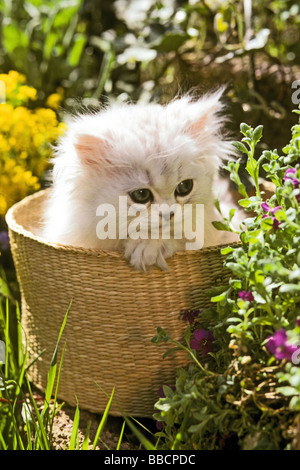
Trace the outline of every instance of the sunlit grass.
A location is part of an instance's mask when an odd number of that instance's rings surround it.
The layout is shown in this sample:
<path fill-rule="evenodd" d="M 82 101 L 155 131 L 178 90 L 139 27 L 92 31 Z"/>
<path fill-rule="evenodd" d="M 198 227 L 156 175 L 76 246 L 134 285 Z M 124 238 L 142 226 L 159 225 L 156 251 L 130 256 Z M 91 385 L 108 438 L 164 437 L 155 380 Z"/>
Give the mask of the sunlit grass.
<path fill-rule="evenodd" d="M 50 450 L 54 449 L 52 432 L 55 417 L 63 405 L 59 405 L 57 401 L 60 377 L 65 349 L 64 344 L 60 360 L 58 363 L 58 353 L 61 341 L 61 337 L 66 324 L 70 308 L 66 313 L 60 329 L 57 341 L 49 368 L 47 384 L 42 404 L 41 406 L 32 389 L 27 373 L 32 363 L 27 365 L 28 358 L 26 345 L 22 346 L 22 330 L 19 306 L 11 307 L 8 298 L 3 306 L 0 302 L 0 330 L 6 346 L 5 364 L 0 365 L 0 450 Z M 90 434 L 91 423 L 89 421 L 82 445 L 79 440 L 80 406 L 77 402 L 69 444 L 65 445 L 66 450 L 86 450 L 91 449 L 95 450 L 101 438 L 109 413 L 114 396 L 114 388 L 110 396 L 94 437 L 91 443 Z M 16 344 L 12 339 L 11 328 L 13 320 L 17 322 L 17 337 Z M 125 426 L 125 420 L 120 434 L 116 451 L 120 449 Z"/>

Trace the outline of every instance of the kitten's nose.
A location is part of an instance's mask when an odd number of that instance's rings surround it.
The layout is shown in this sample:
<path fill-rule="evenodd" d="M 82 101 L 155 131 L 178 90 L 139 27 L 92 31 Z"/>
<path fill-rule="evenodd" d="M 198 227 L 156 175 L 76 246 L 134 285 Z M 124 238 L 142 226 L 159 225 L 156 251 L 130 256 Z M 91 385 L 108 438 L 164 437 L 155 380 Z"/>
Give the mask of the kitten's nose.
<path fill-rule="evenodd" d="M 170 211 L 165 213 L 160 213 L 159 216 L 160 214 L 160 218 L 162 218 L 166 220 L 167 221 L 171 220 L 174 216 L 174 211 Z"/>

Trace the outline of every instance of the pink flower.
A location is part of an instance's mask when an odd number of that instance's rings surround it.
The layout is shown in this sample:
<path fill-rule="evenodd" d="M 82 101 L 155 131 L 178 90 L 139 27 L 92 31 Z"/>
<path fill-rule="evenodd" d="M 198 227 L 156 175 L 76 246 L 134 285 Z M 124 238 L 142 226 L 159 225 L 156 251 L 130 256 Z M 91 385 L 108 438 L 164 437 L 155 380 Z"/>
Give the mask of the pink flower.
<path fill-rule="evenodd" d="M 183 312 L 183 319 L 184 321 L 188 321 L 190 324 L 194 323 L 195 319 L 199 314 L 200 310 L 198 309 L 194 310 L 188 309 Z"/>
<path fill-rule="evenodd" d="M 201 351 L 204 356 L 213 351 L 213 344 L 212 344 L 215 339 L 213 333 L 204 329 L 199 329 L 194 331 L 194 338 L 190 339 L 190 344 L 191 348 L 197 350 L 201 350 Z"/>
<path fill-rule="evenodd" d="M 291 181 L 295 189 L 298 189 L 300 184 L 299 180 L 293 176 L 297 173 L 297 169 L 295 168 L 290 168 L 286 170 L 284 177 L 284 181 Z M 300 203 L 300 195 L 299 193 L 296 197 L 297 202 Z"/>
<path fill-rule="evenodd" d="M 274 215 L 275 214 L 277 210 L 281 209 L 281 206 L 277 206 L 273 208 L 272 208 L 265 202 L 264 201 L 261 205 L 262 209 L 266 212 L 268 212 L 268 214 L 263 214 L 262 218 L 266 218 L 271 216 L 272 213 L 273 229 L 275 229 L 275 230 L 279 228 L 280 224 L 280 223 L 276 218 Z"/>
<path fill-rule="evenodd" d="M 271 211 L 271 207 L 265 202 L 264 201 L 261 205 L 262 209 L 267 212 Z"/>
<path fill-rule="evenodd" d="M 297 173 L 297 172 L 296 168 L 290 168 L 286 170 L 284 177 L 284 181 L 290 180 L 293 184 L 295 188 L 298 188 L 299 186 L 299 180 L 293 176 Z"/>
<path fill-rule="evenodd" d="M 244 290 L 239 292 L 239 296 L 242 300 L 249 301 L 254 301 L 254 297 L 251 291 L 246 291 Z"/>
<path fill-rule="evenodd" d="M 284 329 L 280 329 L 275 332 L 273 336 L 269 337 L 266 345 L 269 351 L 274 355 L 276 359 L 280 360 L 284 359 L 291 360 L 293 353 L 298 350 L 297 346 L 292 345 L 288 344 L 288 340 L 286 332 Z"/>

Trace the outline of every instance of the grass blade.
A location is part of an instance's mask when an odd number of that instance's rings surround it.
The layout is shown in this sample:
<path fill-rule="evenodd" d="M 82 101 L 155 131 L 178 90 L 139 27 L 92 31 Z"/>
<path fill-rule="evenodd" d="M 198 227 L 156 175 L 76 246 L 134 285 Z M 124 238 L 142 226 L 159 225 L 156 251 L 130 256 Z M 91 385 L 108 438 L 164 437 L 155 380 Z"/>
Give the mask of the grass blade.
<path fill-rule="evenodd" d="M 132 422 L 130 419 L 125 416 L 124 415 L 124 419 L 126 423 L 146 450 L 156 450 L 156 448 L 143 434 Z"/>
<path fill-rule="evenodd" d="M 11 347 L 10 344 L 9 324 L 9 310 L 8 297 L 6 300 L 6 315 L 5 334 L 6 349 L 5 368 L 5 376 L 8 377 L 9 375 L 9 370 L 8 372 L 9 364 L 9 357 L 10 359 L 9 352 Z"/>
<path fill-rule="evenodd" d="M 27 385 L 31 401 L 33 405 L 36 416 L 38 421 L 38 425 L 36 424 L 34 419 L 33 418 L 33 423 L 35 423 L 36 441 L 36 450 L 41 447 L 41 450 L 50 450 L 50 445 L 47 438 L 47 434 L 44 422 L 40 413 L 38 409 L 37 405 L 33 396 L 32 390 L 27 375 L 26 376 Z"/>
<path fill-rule="evenodd" d="M 125 427 L 126 423 L 124 420 L 122 427 L 119 438 L 118 443 L 116 449 L 116 450 L 120 450 L 120 448 L 122 441 Z"/>
<path fill-rule="evenodd" d="M 69 450 L 74 450 L 76 449 L 76 445 L 78 434 L 79 421 L 80 417 L 80 412 L 78 404 L 78 401 L 77 404 L 74 418 L 73 423 L 72 431 L 69 444 Z M 77 398 L 76 396 L 76 400 L 77 402 Z"/>
<path fill-rule="evenodd" d="M 94 451 L 97 445 L 97 444 L 102 432 L 107 420 L 109 412 L 112 402 L 114 394 L 115 388 L 113 388 L 110 398 L 106 406 L 106 408 L 103 415 L 98 427 L 95 438 L 93 444 L 93 449 Z"/>
<path fill-rule="evenodd" d="M 0 450 L 8 450 L 8 446 L 6 444 L 1 431 L 0 429 Z"/>
<path fill-rule="evenodd" d="M 52 358 L 48 375 L 47 385 L 45 393 L 46 407 L 50 402 L 50 400 L 52 395 L 56 374 L 58 349 L 61 337 L 66 324 L 67 318 L 70 311 L 71 306 L 71 302 L 66 313 L 61 327 L 59 333 L 57 341 L 54 352 Z"/>
<path fill-rule="evenodd" d="M 82 450 L 88 450 L 89 444 L 89 436 L 91 425 L 91 421 L 89 421 L 86 431 L 83 443 L 82 444 Z"/>

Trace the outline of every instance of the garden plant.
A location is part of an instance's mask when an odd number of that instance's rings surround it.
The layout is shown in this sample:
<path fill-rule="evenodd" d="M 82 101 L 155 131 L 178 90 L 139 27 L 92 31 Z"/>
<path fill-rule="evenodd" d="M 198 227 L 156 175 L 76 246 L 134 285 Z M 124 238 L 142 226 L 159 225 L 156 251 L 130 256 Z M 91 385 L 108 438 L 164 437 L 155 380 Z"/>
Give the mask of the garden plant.
<path fill-rule="evenodd" d="M 190 360 L 188 366 L 177 370 L 175 383 L 162 384 L 154 411 L 157 432 L 149 434 L 129 417 L 124 420 L 145 449 L 201 450 L 205 449 L 300 449 L 300 170 L 300 124 L 293 125 L 291 140 L 282 150 L 272 150 L 289 132 L 295 117 L 292 113 L 291 86 L 299 63 L 300 45 L 299 37 L 300 7 L 296 1 L 240 1 L 149 0 L 147 13 L 138 9 L 139 0 L 127 2 L 112 0 L 75 0 L 64 2 L 57 0 L 17 0 L 13 2 L 0 0 L 0 342 L 0 441 L 0 449 L 48 450 L 53 448 L 53 428 L 55 417 L 60 409 L 57 398 L 62 360 L 57 364 L 57 350 L 66 346 L 59 341 L 68 316 L 67 311 L 49 367 L 48 384 L 43 396 L 37 394 L 27 377 L 28 368 L 26 344 L 22 340 L 20 294 L 11 257 L 7 229 L 4 219 L 6 211 L 17 201 L 46 186 L 52 145 L 65 129 L 64 110 L 96 109 L 106 100 L 150 102 L 154 100 L 166 102 L 180 91 L 199 86 L 201 91 L 224 82 L 229 83 L 227 98 L 232 115 L 231 124 L 234 134 L 241 121 L 242 140 L 234 143 L 240 157 L 227 163 L 225 172 L 240 195 L 239 204 L 247 215 L 238 230 L 233 228 L 234 209 L 215 228 L 237 232 L 241 242 L 222 250 L 224 265 L 230 274 L 230 282 L 206 292 L 212 306 L 204 310 L 192 309 L 180 312 L 186 330 L 181 343 L 168 336 L 168 324 L 159 325 L 153 343 L 170 343 L 168 354 L 183 348 Z M 65 449 L 95 449 L 102 434 L 114 395 L 113 390 L 95 436 L 91 441 L 88 428 L 83 442 L 79 443 L 80 402 L 76 408 L 72 432 Z M 262 177 L 273 184 L 273 196 L 266 195 L 261 184 Z M 116 448 L 121 449 L 125 423 Z"/>
<path fill-rule="evenodd" d="M 231 179 L 237 186 L 241 195 L 239 203 L 250 215 L 242 222 L 239 232 L 240 243 L 222 250 L 225 266 L 231 273 L 229 284 L 211 289 L 207 294 L 211 297 L 212 307 L 202 310 L 189 310 L 182 312 L 182 318 L 187 324 L 183 342 L 179 343 L 170 338 L 166 329 L 159 327 L 153 342 L 170 342 L 173 346 L 168 352 L 179 349 L 185 349 L 191 358 L 189 366 L 178 370 L 175 384 L 165 384 L 160 391 L 161 397 L 156 404 L 157 412 L 155 416 L 161 429 L 158 434 L 165 449 L 284 449 L 299 448 L 300 390 L 300 317 L 299 313 L 300 295 L 300 255 L 299 251 L 300 231 L 300 124 L 293 126 L 291 142 L 283 149 L 283 156 L 276 151 L 265 150 L 260 156 L 255 154 L 255 149 L 262 136 L 262 125 L 252 129 L 248 124 L 241 124 L 242 141 L 233 143 L 242 155 L 238 160 L 229 162 L 227 166 Z M 246 158 L 246 169 L 256 189 L 255 195 L 249 197 L 239 175 L 240 162 Z M 274 194 L 267 201 L 260 185 L 259 175 L 262 168 L 266 173 L 266 179 L 274 183 Z M 234 230 L 231 223 L 234 212 L 233 208 L 229 217 L 215 226 L 222 230 Z"/>

